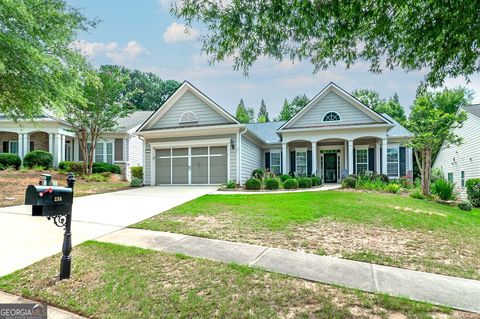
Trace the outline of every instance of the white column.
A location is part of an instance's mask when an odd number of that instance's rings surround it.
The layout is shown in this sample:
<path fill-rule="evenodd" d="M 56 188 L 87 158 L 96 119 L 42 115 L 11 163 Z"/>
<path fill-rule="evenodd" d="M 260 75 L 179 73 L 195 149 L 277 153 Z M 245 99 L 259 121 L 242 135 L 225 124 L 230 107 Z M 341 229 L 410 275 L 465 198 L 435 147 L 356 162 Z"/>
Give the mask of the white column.
<path fill-rule="evenodd" d="M 353 163 L 354 156 L 353 145 L 353 140 L 348 140 L 348 174 L 353 174 L 354 170 Z"/>
<path fill-rule="evenodd" d="M 53 133 L 49 133 L 48 135 L 49 137 L 49 153 L 53 155 L 54 155 L 54 135 Z"/>
<path fill-rule="evenodd" d="M 60 134 L 56 133 L 55 132 L 53 140 L 54 158 L 54 167 L 57 168 L 59 163 L 61 160 L 61 138 Z"/>
<path fill-rule="evenodd" d="M 380 141 L 376 143 L 375 148 L 375 173 L 379 174 L 381 171 L 380 166 L 381 168 L 381 163 L 380 159 L 381 155 L 380 149 L 381 151 L 381 143 Z"/>
<path fill-rule="evenodd" d="M 409 172 L 413 174 L 413 151 L 411 147 L 407 147 L 406 149 L 407 165 L 407 173 Z"/>
<path fill-rule="evenodd" d="M 287 163 L 287 155 L 288 157 L 287 148 L 287 143 L 282 143 L 282 174 L 288 174 Z"/>
<path fill-rule="evenodd" d="M 382 170 L 381 168 L 382 174 L 388 175 L 387 174 L 387 139 L 385 138 L 383 139 L 382 140 Z"/>
<path fill-rule="evenodd" d="M 313 175 L 318 176 L 317 167 L 317 145 L 316 141 L 314 142 L 312 142 L 312 174 L 315 174 Z"/>
<path fill-rule="evenodd" d="M 19 159 L 23 160 L 24 153 L 23 152 L 23 140 L 24 142 L 23 135 L 25 134 L 21 133 L 18 133 L 18 153 L 17 155 L 21 158 Z M 11 150 L 8 151 L 11 152 Z"/>
<path fill-rule="evenodd" d="M 61 137 L 61 148 L 60 146 L 61 152 L 60 157 L 60 161 L 64 161 L 65 160 L 66 146 L 66 142 L 65 144 L 66 138 L 65 140 L 65 135 L 60 135 Z"/>

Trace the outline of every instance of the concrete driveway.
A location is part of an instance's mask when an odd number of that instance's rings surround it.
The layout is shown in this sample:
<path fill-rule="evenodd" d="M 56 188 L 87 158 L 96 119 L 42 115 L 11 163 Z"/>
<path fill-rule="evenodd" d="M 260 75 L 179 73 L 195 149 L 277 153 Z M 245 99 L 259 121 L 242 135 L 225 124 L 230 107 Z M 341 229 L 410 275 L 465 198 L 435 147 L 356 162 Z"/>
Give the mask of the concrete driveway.
<path fill-rule="evenodd" d="M 74 245 L 102 236 L 158 214 L 176 206 L 216 190 L 216 186 L 162 186 L 158 187 L 146 187 L 110 193 L 75 198 L 73 208 L 72 239 Z M 25 267 L 39 260 L 57 253 L 61 251 L 63 239 L 63 229 L 55 226 L 53 221 L 49 221 L 44 217 L 31 217 L 31 206 L 22 206 L 0 208 L 0 276 L 4 275 Z"/>

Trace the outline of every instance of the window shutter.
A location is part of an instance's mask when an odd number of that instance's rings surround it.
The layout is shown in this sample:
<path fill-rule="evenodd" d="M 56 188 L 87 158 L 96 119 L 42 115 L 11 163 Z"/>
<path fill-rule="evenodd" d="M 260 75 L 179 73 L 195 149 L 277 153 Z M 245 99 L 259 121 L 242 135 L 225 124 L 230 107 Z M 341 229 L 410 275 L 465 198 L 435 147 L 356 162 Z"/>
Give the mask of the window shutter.
<path fill-rule="evenodd" d="M 281 174 L 286 174 L 286 172 L 283 172 L 283 152 L 280 152 L 280 170 Z"/>
<path fill-rule="evenodd" d="M 353 174 L 356 174 L 356 149 L 353 149 L 353 156 L 354 154 L 353 159 Z M 351 172 L 350 174 L 352 174 Z"/>
<path fill-rule="evenodd" d="M 399 158 L 400 164 L 399 162 L 400 172 L 400 177 L 407 175 L 406 174 L 406 151 L 405 147 L 400 147 L 399 150 Z"/>
<path fill-rule="evenodd" d="M 373 172 L 374 171 L 375 155 L 374 148 L 369 148 L 368 151 L 368 170 Z"/>
<path fill-rule="evenodd" d="M 296 165 L 295 152 L 296 151 L 291 151 L 290 154 L 290 171 L 291 173 L 295 172 Z"/>
<path fill-rule="evenodd" d="M 8 153 L 9 151 L 9 145 L 8 141 L 4 141 L 3 144 L 3 153 Z"/>
<path fill-rule="evenodd" d="M 266 170 L 270 170 L 270 152 L 265 152 L 265 168 Z"/>
<path fill-rule="evenodd" d="M 116 161 L 124 161 L 123 155 L 124 151 L 123 139 L 121 138 L 116 138 L 114 141 L 114 152 L 115 150 L 114 159 Z"/>
<path fill-rule="evenodd" d="M 308 150 L 307 153 L 307 176 L 311 176 L 312 170 L 312 151 Z"/>

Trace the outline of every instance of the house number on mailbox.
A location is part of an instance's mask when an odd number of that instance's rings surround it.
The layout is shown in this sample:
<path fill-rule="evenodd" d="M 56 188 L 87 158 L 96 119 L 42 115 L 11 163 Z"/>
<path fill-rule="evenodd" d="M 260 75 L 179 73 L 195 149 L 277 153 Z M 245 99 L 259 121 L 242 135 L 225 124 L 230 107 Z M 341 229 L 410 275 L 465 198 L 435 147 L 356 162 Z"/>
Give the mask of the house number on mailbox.
<path fill-rule="evenodd" d="M 54 202 L 61 202 L 62 201 L 62 197 L 55 197 L 53 198 Z"/>

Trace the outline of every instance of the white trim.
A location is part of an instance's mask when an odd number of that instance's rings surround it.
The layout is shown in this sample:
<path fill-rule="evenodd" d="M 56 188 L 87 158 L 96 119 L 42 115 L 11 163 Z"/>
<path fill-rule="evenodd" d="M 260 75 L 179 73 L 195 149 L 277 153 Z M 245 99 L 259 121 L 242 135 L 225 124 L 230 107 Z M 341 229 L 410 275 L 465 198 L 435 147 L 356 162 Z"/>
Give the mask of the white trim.
<path fill-rule="evenodd" d="M 327 111 L 322 117 L 322 122 L 326 123 L 333 122 L 338 122 L 342 121 L 341 117 L 339 113 L 335 111 Z M 335 113 L 339 118 L 339 120 L 331 121 L 326 121 L 324 120 L 326 115 L 330 113 Z"/>
<path fill-rule="evenodd" d="M 136 133 L 136 135 L 151 139 L 156 137 L 161 138 L 173 137 L 192 136 L 191 134 L 200 135 L 206 135 L 236 133 L 236 130 L 231 130 L 234 129 L 245 128 L 245 124 L 228 124 L 224 125 L 212 125 L 206 126 L 186 127 L 163 129 L 156 129 L 147 131 L 143 131 Z M 186 133 L 187 135 L 181 134 Z"/>
<path fill-rule="evenodd" d="M 270 164 L 270 171 L 273 172 L 272 166 L 278 166 L 280 174 L 281 174 L 282 170 L 282 150 L 280 149 L 271 149 L 269 150 L 270 156 L 270 161 L 269 166 Z M 272 165 L 272 154 L 279 154 L 280 163 L 277 165 Z"/>
<path fill-rule="evenodd" d="M 297 157 L 298 153 L 305 153 L 305 169 L 306 177 L 308 174 L 308 149 L 306 148 L 295 148 L 295 173 L 299 174 L 298 173 L 298 159 Z"/>
<path fill-rule="evenodd" d="M 178 123 L 181 124 L 195 123 L 199 122 L 198 116 L 197 116 L 195 112 L 191 111 L 186 111 L 182 113 L 179 118 Z M 186 121 L 182 121 L 182 118 L 187 114 L 193 114 L 195 118 L 195 120 Z"/>
<path fill-rule="evenodd" d="M 355 172 L 358 176 L 358 166 L 359 164 L 363 165 L 367 164 L 365 165 L 367 166 L 365 171 L 368 171 L 369 159 L 369 154 L 368 145 L 361 145 L 360 147 L 356 146 L 355 147 L 354 151 L 355 159 Z M 363 163 L 359 163 L 357 153 L 359 150 L 366 151 L 366 155 L 367 155 L 366 159 L 366 163 L 362 162 Z"/>
<path fill-rule="evenodd" d="M 296 128 L 286 128 L 277 130 L 278 133 L 296 132 L 311 131 L 317 131 L 321 130 L 322 131 L 326 130 L 330 131 L 335 130 L 350 130 L 366 128 L 392 128 L 394 124 L 385 124 L 380 123 L 376 124 L 368 124 L 354 125 L 356 124 L 348 125 L 323 126 L 314 127 Z M 331 122 L 334 123 L 336 122 Z"/>
<path fill-rule="evenodd" d="M 387 171 L 387 176 L 390 177 L 399 178 L 400 176 L 400 144 L 396 143 L 394 144 L 387 144 L 387 160 L 386 158 L 387 164 L 387 168 L 386 173 Z M 394 162 L 388 162 L 388 149 L 396 149 L 397 153 L 397 175 L 389 174 L 388 173 L 388 164 L 391 163 L 396 163 Z M 406 153 L 408 152 L 404 152 Z M 408 154 L 404 154 L 406 155 Z"/>
<path fill-rule="evenodd" d="M 190 147 L 213 146 L 228 146 L 232 140 L 229 138 L 224 138 L 222 139 L 217 139 L 195 140 L 183 141 L 161 142 L 153 142 L 149 144 L 155 149 L 164 148 L 179 148 Z"/>

